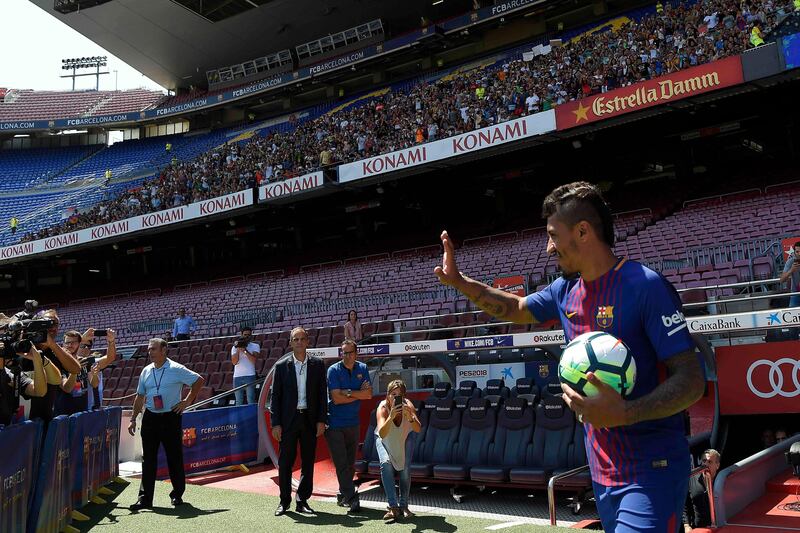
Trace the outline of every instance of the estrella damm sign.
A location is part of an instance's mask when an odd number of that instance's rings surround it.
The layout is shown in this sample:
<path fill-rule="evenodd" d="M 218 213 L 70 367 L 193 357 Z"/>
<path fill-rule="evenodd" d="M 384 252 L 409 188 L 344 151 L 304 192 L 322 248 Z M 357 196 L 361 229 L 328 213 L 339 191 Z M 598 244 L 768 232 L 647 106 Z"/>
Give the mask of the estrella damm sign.
<path fill-rule="evenodd" d="M 604 93 L 593 95 L 578 101 L 566 103 L 555 107 L 557 130 L 562 130 L 648 108 L 719 89 L 743 83 L 744 79 L 740 56 L 734 56 L 717 61 L 683 70 L 667 75 Z"/>

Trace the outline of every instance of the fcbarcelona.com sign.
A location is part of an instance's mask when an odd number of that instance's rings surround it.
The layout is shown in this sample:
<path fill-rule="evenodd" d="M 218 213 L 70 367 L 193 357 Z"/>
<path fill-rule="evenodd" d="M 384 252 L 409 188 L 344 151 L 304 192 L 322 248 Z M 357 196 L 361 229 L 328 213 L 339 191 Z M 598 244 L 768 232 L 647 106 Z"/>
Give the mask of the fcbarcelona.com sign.
<path fill-rule="evenodd" d="M 140 231 L 158 228 L 190 220 L 203 218 L 229 212 L 253 205 L 253 189 L 248 189 L 227 195 L 166 210 L 147 214 L 69 233 L 38 240 L 0 248 L 0 263 L 18 258 L 60 250 Z"/>
<path fill-rule="evenodd" d="M 682 99 L 719 89 L 743 83 L 744 79 L 740 56 L 734 56 L 707 64 L 680 71 L 672 74 L 586 98 L 581 100 L 560 105 L 556 109 L 556 120 L 558 131 L 582 125 Z"/>
<path fill-rule="evenodd" d="M 546 133 L 555 130 L 555 112 L 551 110 L 535 114 L 463 134 L 347 164 L 338 167 L 339 181 L 343 183 L 399 170 L 411 168 L 432 162 L 458 156 Z"/>

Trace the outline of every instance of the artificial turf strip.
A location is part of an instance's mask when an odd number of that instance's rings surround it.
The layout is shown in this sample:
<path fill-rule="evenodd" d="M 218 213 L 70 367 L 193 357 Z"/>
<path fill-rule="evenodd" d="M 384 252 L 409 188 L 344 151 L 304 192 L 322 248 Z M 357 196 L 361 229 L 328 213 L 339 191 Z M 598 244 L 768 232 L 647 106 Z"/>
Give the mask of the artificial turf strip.
<path fill-rule="evenodd" d="M 106 496 L 107 504 L 90 504 L 79 511 L 91 517 L 87 522 L 72 522 L 72 526 L 83 532 L 120 533 L 124 532 L 139 533 L 147 532 L 168 533 L 189 532 L 193 533 L 216 532 L 244 533 L 255 532 L 269 532 L 284 533 L 357 528 L 360 533 L 386 532 L 386 528 L 399 532 L 423 532 L 486 531 L 485 527 L 507 521 L 481 519 L 455 516 L 442 516 L 420 513 L 415 518 L 392 524 L 385 524 L 382 519 L 384 511 L 364 508 L 358 513 L 347 516 L 345 509 L 330 503 L 309 501 L 317 516 L 303 515 L 291 511 L 279 518 L 272 515 L 278 504 L 278 497 L 191 485 L 187 485 L 184 497 L 185 504 L 176 508 L 170 505 L 169 493 L 171 485 L 157 481 L 153 510 L 133 512 L 127 508 L 137 500 L 139 480 L 133 480 L 130 485 L 113 484 L 109 486 L 117 495 Z M 566 528 L 557 528 L 525 524 L 501 529 L 500 532 L 566 532 Z"/>

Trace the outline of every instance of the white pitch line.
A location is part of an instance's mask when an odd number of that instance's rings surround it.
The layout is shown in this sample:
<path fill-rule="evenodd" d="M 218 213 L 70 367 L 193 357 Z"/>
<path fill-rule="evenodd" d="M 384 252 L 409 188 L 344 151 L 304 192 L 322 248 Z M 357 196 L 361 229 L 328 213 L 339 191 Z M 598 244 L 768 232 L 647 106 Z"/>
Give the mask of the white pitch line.
<path fill-rule="evenodd" d="M 516 526 L 530 524 L 530 522 L 520 521 L 513 522 L 509 522 L 492 525 L 485 528 L 487 530 L 498 530 Z"/>

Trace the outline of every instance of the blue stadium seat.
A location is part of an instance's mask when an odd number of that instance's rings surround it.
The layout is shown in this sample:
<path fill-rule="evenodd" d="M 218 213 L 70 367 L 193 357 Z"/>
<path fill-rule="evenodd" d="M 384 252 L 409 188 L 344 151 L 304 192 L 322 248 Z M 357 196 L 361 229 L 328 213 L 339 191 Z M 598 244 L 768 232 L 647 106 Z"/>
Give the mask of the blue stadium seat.
<path fill-rule="evenodd" d="M 560 396 L 550 396 L 543 399 L 536 409 L 536 419 L 532 445 L 526 456 L 525 467 L 510 469 L 509 477 L 512 482 L 528 484 L 542 487 L 546 485 L 553 471 L 566 467 L 568 463 L 569 446 L 572 440 L 574 431 L 574 418 L 573 411 L 569 410 Z"/>
<path fill-rule="evenodd" d="M 553 473 L 558 473 L 573 469 L 587 464 L 587 459 L 584 436 L 584 426 L 576 421 L 574 430 L 573 439 L 568 456 L 568 462 L 565 468 L 560 469 Z M 592 487 L 590 471 L 586 471 L 563 479 L 558 482 L 557 488 L 565 488 L 584 489 Z"/>
<path fill-rule="evenodd" d="M 556 381 L 554 382 L 548 382 L 546 386 L 541 391 L 541 399 L 544 400 L 545 398 L 555 396 L 560 397 L 563 393 L 560 382 Z"/>
<path fill-rule="evenodd" d="M 375 442 L 376 418 L 376 410 L 373 410 L 370 415 L 369 424 L 366 431 L 361 449 L 361 458 L 355 461 L 355 471 L 358 473 L 367 473 L 370 462 L 378 462 L 378 457 Z"/>
<path fill-rule="evenodd" d="M 491 408 L 496 410 L 504 403 L 505 398 L 498 395 L 485 395 L 483 399 L 486 399 L 489 404 Z"/>
<path fill-rule="evenodd" d="M 483 391 L 483 396 L 490 395 L 497 395 L 507 399 L 510 395 L 510 390 L 506 387 L 503 379 L 490 379 L 486 381 L 486 386 Z"/>
<path fill-rule="evenodd" d="M 524 377 L 520 378 L 517 378 L 515 386 L 511 390 L 511 396 L 515 397 L 521 394 L 532 394 L 537 400 L 532 404 L 535 405 L 538 403 L 539 395 L 539 390 L 532 378 Z"/>
<path fill-rule="evenodd" d="M 459 383 L 457 389 L 455 393 L 455 397 L 463 397 L 472 398 L 481 396 L 481 390 L 477 386 L 476 381 L 472 380 L 464 380 Z"/>
<path fill-rule="evenodd" d="M 496 417 L 495 412 L 484 398 L 474 398 L 468 401 L 467 408 L 462 412 L 460 432 L 453 456 L 455 464 L 438 464 L 434 466 L 433 471 L 434 478 L 450 480 L 465 480 L 469 478 L 470 466 L 486 464 L 489 447 L 494 435 Z"/>
<path fill-rule="evenodd" d="M 438 400 L 435 405 L 430 416 L 427 429 L 423 440 L 417 444 L 414 458 L 410 466 L 410 471 L 412 478 L 432 478 L 434 465 L 450 463 L 455 445 L 459 437 L 461 422 L 461 413 L 455 408 L 452 400 Z"/>
<path fill-rule="evenodd" d="M 534 409 L 522 398 L 508 398 L 499 410 L 495 432 L 492 443 L 489 448 L 487 459 L 487 465 L 471 467 L 470 474 L 470 480 L 490 483 L 498 483 L 508 481 L 509 469 L 524 466 L 526 455 L 531 444 L 534 428 Z"/>
<path fill-rule="evenodd" d="M 434 389 L 431 395 L 426 401 L 436 399 L 452 399 L 454 395 L 454 392 L 449 382 L 439 382 L 435 384 Z"/>

